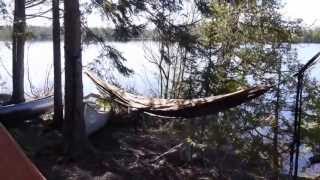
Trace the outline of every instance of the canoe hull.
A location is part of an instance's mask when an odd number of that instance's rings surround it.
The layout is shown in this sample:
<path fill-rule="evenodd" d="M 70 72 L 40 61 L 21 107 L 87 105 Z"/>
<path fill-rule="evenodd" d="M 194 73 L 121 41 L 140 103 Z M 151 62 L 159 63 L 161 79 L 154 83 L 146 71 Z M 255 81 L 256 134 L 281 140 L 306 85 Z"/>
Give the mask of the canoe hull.
<path fill-rule="evenodd" d="M 88 136 L 96 132 L 104 127 L 108 122 L 110 114 L 109 111 L 100 111 L 96 109 L 89 105 L 90 104 L 85 103 L 84 116 L 85 121 L 86 133 Z"/>
<path fill-rule="evenodd" d="M 0 107 L 0 121 L 6 124 L 7 123 L 14 120 L 23 120 L 35 117 L 44 113 L 52 111 L 54 105 L 53 96 L 49 96 L 49 97 L 44 98 L 28 102 L 17 104 L 8 105 Z"/>
<path fill-rule="evenodd" d="M 32 101 L 18 104 L 14 104 L 0 107 L 0 122 L 10 127 L 14 127 L 25 120 L 33 118 L 45 113 L 53 111 L 54 103 L 53 96 L 48 97 Z M 109 116 L 109 111 L 100 111 L 93 107 L 93 103 L 85 102 L 85 109 L 84 114 L 86 130 L 86 135 L 90 135 L 102 128 L 108 122 Z"/>

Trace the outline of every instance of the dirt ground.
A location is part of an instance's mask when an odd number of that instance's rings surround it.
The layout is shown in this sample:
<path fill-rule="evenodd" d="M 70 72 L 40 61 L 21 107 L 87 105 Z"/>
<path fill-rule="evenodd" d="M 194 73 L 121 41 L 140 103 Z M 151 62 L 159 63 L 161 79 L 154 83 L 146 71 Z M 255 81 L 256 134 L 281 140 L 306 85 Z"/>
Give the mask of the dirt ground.
<path fill-rule="evenodd" d="M 243 162 L 235 156 L 231 155 L 226 155 L 226 152 L 220 152 L 211 150 L 201 151 L 184 143 L 185 141 L 176 137 L 169 136 L 154 129 L 137 129 L 130 127 L 114 127 L 108 126 L 98 132 L 90 137 L 90 141 L 95 150 L 95 153 L 89 154 L 78 159 L 72 160 L 64 155 L 61 132 L 45 127 L 40 120 L 34 120 L 23 124 L 16 128 L 10 130 L 13 135 L 28 155 L 48 180 L 144 180 L 186 180 L 197 179 L 201 180 L 228 179 L 240 180 L 261 179 L 266 179 L 249 172 L 261 168 L 258 164 L 248 164 Z"/>

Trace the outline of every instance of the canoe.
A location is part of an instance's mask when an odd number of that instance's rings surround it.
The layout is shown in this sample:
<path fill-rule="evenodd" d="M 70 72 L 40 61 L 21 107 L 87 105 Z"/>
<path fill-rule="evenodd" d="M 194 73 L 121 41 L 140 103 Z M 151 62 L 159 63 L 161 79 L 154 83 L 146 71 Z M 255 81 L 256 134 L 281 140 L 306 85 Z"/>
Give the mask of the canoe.
<path fill-rule="evenodd" d="M 50 97 L 47 97 L 31 101 L 17 104 L 13 104 L 4 106 L 0 106 L 0 122 L 6 123 L 15 120 L 28 119 L 45 113 L 53 110 L 54 101 L 53 100 L 53 96 L 48 96 Z"/>
<path fill-rule="evenodd" d="M 53 96 L 43 98 L 23 103 L 17 104 L 8 105 L 0 107 L 0 122 L 4 123 L 5 125 L 14 126 L 19 122 L 28 119 L 35 117 L 48 112 L 53 111 L 54 102 L 53 100 Z M 94 96 L 94 98 L 90 97 L 84 99 L 84 116 L 87 136 L 97 131 L 103 127 L 107 123 L 109 116 L 109 110 L 103 110 L 95 103 L 96 99 Z"/>
<path fill-rule="evenodd" d="M 107 124 L 110 117 L 110 109 L 104 109 L 99 106 L 96 102 L 96 98 L 85 98 L 84 103 L 84 116 L 86 131 L 86 133 L 88 136 L 96 132 L 102 128 Z"/>

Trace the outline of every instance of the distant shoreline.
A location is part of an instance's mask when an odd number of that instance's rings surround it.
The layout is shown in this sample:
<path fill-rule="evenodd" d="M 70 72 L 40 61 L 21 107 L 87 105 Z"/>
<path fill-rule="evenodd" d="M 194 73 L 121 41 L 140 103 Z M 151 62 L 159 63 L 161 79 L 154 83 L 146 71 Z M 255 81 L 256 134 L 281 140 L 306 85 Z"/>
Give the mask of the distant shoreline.
<path fill-rule="evenodd" d="M 90 30 L 95 34 L 107 41 L 117 42 L 138 41 L 154 40 L 154 35 L 153 37 L 154 31 L 152 30 L 147 30 L 142 33 L 139 37 L 123 40 L 116 39 L 114 36 L 114 29 L 110 28 L 95 28 L 90 28 Z M 27 26 L 27 31 L 26 35 L 27 37 L 27 41 L 51 41 L 52 39 L 52 29 L 51 27 L 41 26 Z M 293 44 L 306 43 L 310 43 L 319 44 L 320 42 L 320 28 L 314 28 L 316 29 L 303 30 L 300 35 L 301 36 L 293 37 Z M 10 26 L 0 26 L 0 41 L 11 41 L 12 31 L 12 27 Z M 89 35 L 84 35 L 83 39 L 87 42 L 94 41 L 94 38 Z M 61 39 L 63 39 L 63 28 L 61 34 Z"/>
<path fill-rule="evenodd" d="M 52 39 L 52 28 L 50 27 L 38 26 L 27 26 L 26 33 L 26 37 L 28 41 L 51 41 Z M 90 28 L 91 31 L 95 34 L 107 41 L 112 41 L 123 42 L 125 40 L 119 40 L 114 37 L 114 31 L 116 30 L 109 28 Z M 10 26 L 0 26 L 0 41 L 11 41 L 12 33 L 12 27 Z M 152 39 L 153 33 L 154 32 L 150 30 L 146 30 L 139 36 L 135 38 L 128 39 L 127 41 L 153 40 Z M 83 41 L 94 41 L 94 38 L 89 35 L 84 35 L 83 39 L 85 40 Z M 63 29 L 61 29 L 61 39 L 63 39 Z"/>

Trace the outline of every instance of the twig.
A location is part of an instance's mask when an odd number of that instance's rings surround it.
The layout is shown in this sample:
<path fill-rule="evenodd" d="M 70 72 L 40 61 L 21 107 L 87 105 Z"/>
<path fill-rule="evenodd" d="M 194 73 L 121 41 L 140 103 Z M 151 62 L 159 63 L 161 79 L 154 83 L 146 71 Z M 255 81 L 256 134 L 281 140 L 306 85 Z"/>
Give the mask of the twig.
<path fill-rule="evenodd" d="M 165 156 L 170 155 L 168 154 L 172 154 L 178 151 L 178 149 L 182 147 L 182 146 L 186 144 L 186 142 L 183 142 L 173 147 L 164 153 L 158 156 L 151 161 L 152 162 L 153 162 L 157 161 Z"/>

